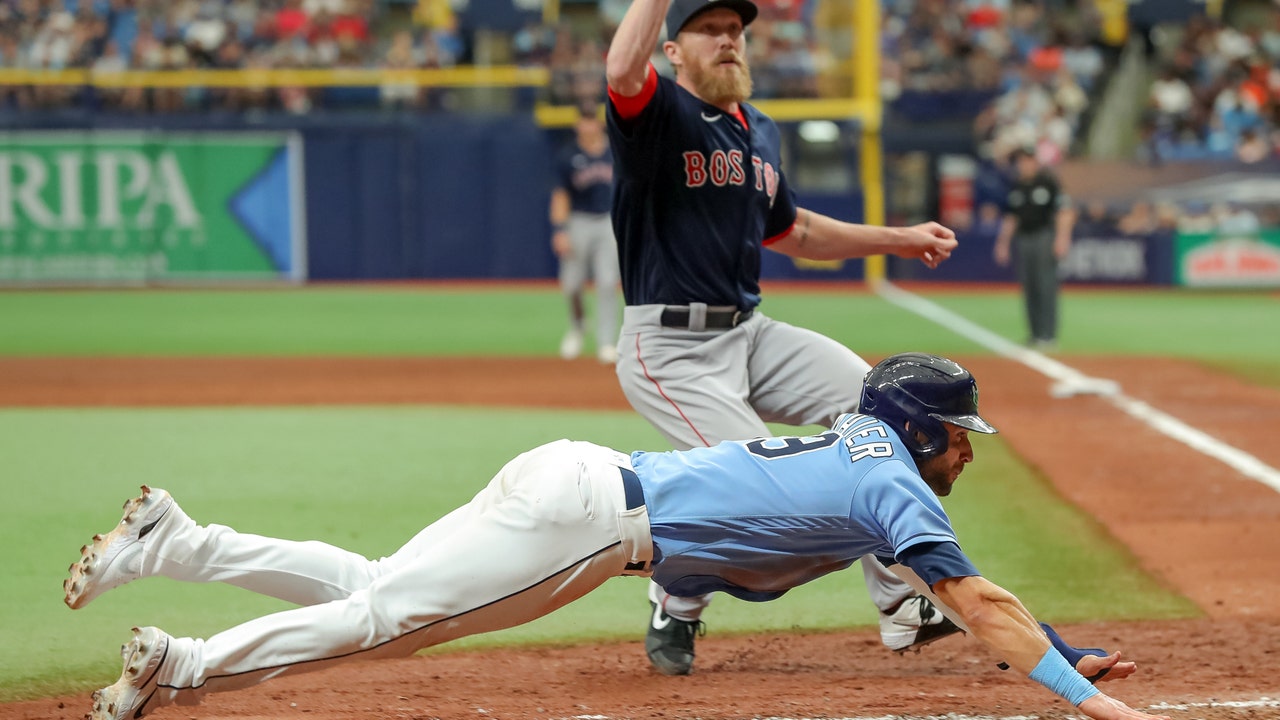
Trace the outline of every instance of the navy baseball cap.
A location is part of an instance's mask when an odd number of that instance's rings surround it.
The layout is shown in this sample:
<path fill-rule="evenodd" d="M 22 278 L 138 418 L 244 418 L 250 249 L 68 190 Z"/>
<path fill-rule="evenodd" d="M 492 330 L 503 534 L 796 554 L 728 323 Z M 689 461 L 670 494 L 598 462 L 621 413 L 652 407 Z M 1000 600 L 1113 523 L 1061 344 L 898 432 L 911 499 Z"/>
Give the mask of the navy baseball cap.
<path fill-rule="evenodd" d="M 750 0 L 672 0 L 666 18 L 667 38 L 673 40 L 680 30 L 699 14 L 718 8 L 726 8 L 734 11 L 740 16 L 744 27 L 750 24 L 756 17 L 758 13 L 758 7 Z"/>

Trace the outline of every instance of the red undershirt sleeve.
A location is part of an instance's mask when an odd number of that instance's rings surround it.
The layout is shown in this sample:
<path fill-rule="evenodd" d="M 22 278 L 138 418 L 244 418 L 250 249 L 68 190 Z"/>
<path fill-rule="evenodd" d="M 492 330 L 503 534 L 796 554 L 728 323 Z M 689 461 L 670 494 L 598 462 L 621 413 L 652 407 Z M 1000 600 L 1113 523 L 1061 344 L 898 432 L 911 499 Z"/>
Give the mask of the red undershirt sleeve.
<path fill-rule="evenodd" d="M 647 69 L 647 75 L 643 86 L 637 95 L 629 97 L 616 92 L 612 87 L 608 88 L 608 95 L 621 119 L 628 120 L 637 117 L 645 108 L 656 92 L 658 81 L 658 74 L 656 68 L 650 63 Z"/>

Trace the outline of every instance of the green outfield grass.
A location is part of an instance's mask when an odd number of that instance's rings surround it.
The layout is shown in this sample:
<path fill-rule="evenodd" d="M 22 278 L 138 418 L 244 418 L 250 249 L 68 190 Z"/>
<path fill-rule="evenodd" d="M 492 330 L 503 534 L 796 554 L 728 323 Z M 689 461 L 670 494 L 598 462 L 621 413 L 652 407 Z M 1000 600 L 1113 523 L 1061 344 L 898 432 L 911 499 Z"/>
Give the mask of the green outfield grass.
<path fill-rule="evenodd" d="M 428 285 L 312 288 L 246 291 L 49 291 L 0 293 L 0 355 L 30 356 L 47 355 L 549 355 L 555 353 L 565 316 L 562 298 L 552 287 L 433 288 Z M 1112 291 L 1068 289 L 1063 298 L 1061 348 L 1063 354 L 1163 355 L 1204 361 L 1263 384 L 1280 387 L 1280 293 L 1198 292 L 1153 289 Z M 869 356 L 880 356 L 910 348 L 947 354 L 980 353 L 979 346 L 864 292 L 767 292 L 763 312 L 826 334 Z M 1012 289 L 981 292 L 927 292 L 922 294 L 1011 339 L 1020 341 L 1025 333 L 1019 299 Z"/>
<path fill-rule="evenodd" d="M 10 487 L 23 489 L 0 509 L 0 545 L 6 549 L 6 602 L 0 612 L 0 701 L 86 690 L 110 683 L 119 671 L 118 649 L 133 624 L 155 624 L 174 634 L 202 636 L 287 605 L 234 588 L 151 579 L 123 587 L 74 612 L 61 603 L 61 581 L 83 542 L 117 522 L 122 502 L 144 482 L 169 489 L 195 519 L 292 539 L 322 539 L 374 557 L 387 554 L 428 522 L 468 500 L 506 460 L 535 445 L 564 436 L 595 441 L 623 449 L 663 449 L 664 441 L 635 414 L 471 409 L 354 407 L 342 408 L 125 410 L 121 409 L 0 410 L 0 446 Z M 946 503 L 963 543 L 984 573 L 1016 592 L 1039 616 L 1051 621 L 1184 617 L 1198 612 L 1189 602 L 1158 587 L 1102 529 L 1057 498 L 1047 484 L 1029 474 L 995 436 L 978 441 L 979 459 Z M 705 617 L 716 634 L 792 628 L 817 629 L 875 624 L 875 616 L 857 567 L 795 590 L 780 601 L 760 605 L 719 598 Z M 635 640 L 638 653 L 647 611 L 644 581 L 620 577 L 581 601 L 531 625 L 457 643 L 451 647 L 518 642 L 568 642 L 599 638 Z"/>
<path fill-rule="evenodd" d="M 569 435 L 626 449 L 664 449 L 663 440 L 636 414 L 407 407 L 229 409 L 0 409 L 0 452 L 10 499 L 0 511 L 7 601 L 0 611 L 0 701 L 82 690 L 109 683 L 119 670 L 116 649 L 134 624 L 156 624 L 174 633 L 203 635 L 284 605 L 231 588 L 148 581 L 113 592 L 82 611 L 70 612 L 61 604 L 61 581 L 83 542 L 117 522 L 120 504 L 144 482 L 171 489 L 196 518 L 296 539 L 323 539 L 375 556 L 391 550 L 425 523 L 468 499 L 508 458 L 543 441 Z M 554 355 L 564 323 L 563 302 L 551 285 L 444 289 L 429 286 L 337 287 L 243 291 L 70 291 L 0 292 L 0 356 L 261 355 Z M 977 440 L 978 460 L 946 503 L 966 547 L 987 575 L 1016 591 L 1039 616 L 1058 621 L 1189 616 L 1198 612 L 1188 601 L 1157 586 L 1107 534 L 1056 495 L 996 437 Z M 1272 387 L 1280 386 L 1280 296 L 1273 294 L 1089 290 L 1065 294 L 1061 357 L 1088 354 L 1166 355 L 1203 361 Z M 946 354 L 980 354 L 979 346 L 864 292 L 766 292 L 765 312 L 834 337 L 871 358 L 911 348 Z M 875 619 L 857 569 L 797 589 L 780 601 L 760 606 L 719 598 L 706 618 L 715 633 L 870 625 Z M 623 577 L 570 608 L 529 626 L 457 644 L 564 642 L 601 638 L 635 639 L 638 651 L 646 610 L 643 581 Z M 1021 306 L 1013 290 L 929 293 L 928 297 L 1015 341 L 1023 336 Z"/>

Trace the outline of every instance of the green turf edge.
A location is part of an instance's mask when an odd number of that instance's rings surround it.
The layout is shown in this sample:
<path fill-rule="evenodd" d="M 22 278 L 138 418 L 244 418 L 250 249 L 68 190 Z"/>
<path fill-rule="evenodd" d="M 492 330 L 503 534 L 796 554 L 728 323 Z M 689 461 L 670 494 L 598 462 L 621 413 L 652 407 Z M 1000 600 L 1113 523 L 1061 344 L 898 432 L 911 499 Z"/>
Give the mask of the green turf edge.
<path fill-rule="evenodd" d="M 555 355 L 566 321 L 564 300 L 553 287 L 494 285 L 471 288 L 424 286 L 313 287 L 254 291 L 214 290 L 0 292 L 0 356 L 266 355 L 351 355 L 374 356 L 433 355 Z M 1115 290 L 1068 289 L 1062 296 L 1061 353 L 1166 356 L 1201 360 L 1243 370 L 1270 386 L 1280 384 L 1280 333 L 1266 331 L 1280 326 L 1280 293 L 1204 292 L 1165 289 Z M 971 354 L 982 351 L 976 344 L 865 292 L 824 292 L 789 290 L 767 291 L 761 310 L 771 316 L 827 335 L 868 356 L 879 356 L 909 348 L 945 354 Z M 1020 300 L 1013 289 L 953 291 L 924 289 L 922 295 L 1011 340 L 1020 341 L 1025 333 Z"/>

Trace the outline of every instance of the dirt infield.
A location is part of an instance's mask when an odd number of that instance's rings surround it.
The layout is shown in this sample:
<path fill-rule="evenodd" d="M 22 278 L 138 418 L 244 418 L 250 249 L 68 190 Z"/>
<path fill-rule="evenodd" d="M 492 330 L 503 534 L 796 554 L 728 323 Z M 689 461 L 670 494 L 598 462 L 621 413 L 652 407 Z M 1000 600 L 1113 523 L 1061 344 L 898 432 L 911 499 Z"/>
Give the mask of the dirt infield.
<path fill-rule="evenodd" d="M 949 638 L 914 656 L 896 657 L 880 648 L 877 633 L 783 634 L 700 640 L 697 673 L 687 678 L 664 678 L 649 670 L 637 643 L 477 652 L 443 650 L 401 661 L 370 663 L 274 682 L 243 693 L 212 697 L 200 708 L 167 708 L 154 718 L 400 718 L 525 717 L 676 718 L 928 716 L 955 713 L 990 716 L 1067 717 L 1072 708 L 1021 678 L 994 669 L 996 659 L 969 638 Z M 1018 454 L 1125 544 L 1151 573 L 1204 608 L 1206 618 L 1186 621 L 1091 624 L 1066 629 L 1070 635 L 1125 649 L 1143 667 L 1138 676 L 1108 688 L 1132 705 L 1173 704 L 1163 711 L 1178 719 L 1279 718 L 1280 676 L 1280 494 L 1158 433 L 1097 397 L 1049 400 L 1046 380 L 1013 363 L 985 358 L 964 360 L 980 379 L 984 409 Z M 0 359 L 0 406 L 278 405 L 365 403 L 441 403 L 626 409 L 627 405 L 610 370 L 586 361 L 463 359 Z M 1248 386 L 1195 364 L 1161 359 L 1067 359 L 1085 372 L 1118 380 L 1126 392 L 1280 468 L 1280 392 Z M 85 697 L 0 705 L 0 720 L 81 717 L 88 706 Z"/>

